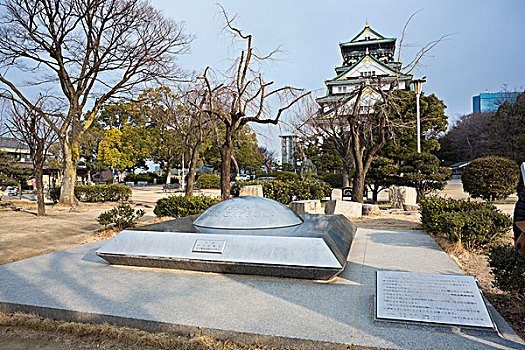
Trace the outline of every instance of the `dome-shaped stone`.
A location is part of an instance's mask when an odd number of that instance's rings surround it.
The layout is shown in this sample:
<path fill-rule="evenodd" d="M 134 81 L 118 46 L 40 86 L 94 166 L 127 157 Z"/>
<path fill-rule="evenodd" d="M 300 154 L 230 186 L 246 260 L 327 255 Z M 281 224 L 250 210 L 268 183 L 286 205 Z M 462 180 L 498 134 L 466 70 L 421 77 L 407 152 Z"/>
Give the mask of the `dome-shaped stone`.
<path fill-rule="evenodd" d="M 248 196 L 243 197 L 237 197 L 215 204 L 204 212 L 194 221 L 193 225 L 199 228 L 225 229 L 238 230 L 263 229 L 283 228 L 302 224 L 303 220 L 289 208 L 276 201 L 262 197 Z"/>

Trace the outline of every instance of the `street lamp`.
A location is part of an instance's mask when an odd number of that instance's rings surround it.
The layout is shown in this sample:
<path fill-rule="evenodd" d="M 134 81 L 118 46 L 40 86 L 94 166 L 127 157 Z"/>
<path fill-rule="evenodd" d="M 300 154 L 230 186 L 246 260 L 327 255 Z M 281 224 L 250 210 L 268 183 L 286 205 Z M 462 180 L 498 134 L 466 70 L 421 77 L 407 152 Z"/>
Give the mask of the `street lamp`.
<path fill-rule="evenodd" d="M 412 81 L 416 95 L 416 102 L 417 124 L 417 152 L 421 154 L 421 136 L 420 115 L 420 97 L 422 90 L 422 84 L 426 82 L 426 75 L 424 78 L 418 79 Z"/>

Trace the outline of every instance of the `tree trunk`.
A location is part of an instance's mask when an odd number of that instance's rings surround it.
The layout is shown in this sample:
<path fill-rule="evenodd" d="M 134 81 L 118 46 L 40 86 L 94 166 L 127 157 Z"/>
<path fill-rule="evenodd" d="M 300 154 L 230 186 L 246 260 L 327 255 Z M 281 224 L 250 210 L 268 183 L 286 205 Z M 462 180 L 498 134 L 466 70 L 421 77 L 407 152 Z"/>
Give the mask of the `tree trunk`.
<path fill-rule="evenodd" d="M 238 176 L 240 175 L 240 170 L 237 162 L 235 158 L 232 153 L 232 155 L 231 158 L 234 166 L 235 172 L 235 179 L 238 180 Z"/>
<path fill-rule="evenodd" d="M 350 172 L 350 168 L 346 162 L 343 162 L 343 166 L 342 169 L 343 171 L 342 175 L 343 173 L 342 179 L 343 177 L 343 187 L 347 187 L 350 186 L 350 175 L 349 177 Z"/>
<path fill-rule="evenodd" d="M 356 202 L 363 203 L 363 197 L 365 182 L 365 174 L 362 168 L 356 165 L 355 174 L 354 174 L 352 190 L 352 201 Z"/>
<path fill-rule="evenodd" d="M 188 172 L 187 183 L 186 187 L 185 194 L 187 197 L 191 197 L 193 194 L 193 187 L 195 180 L 195 171 L 197 163 L 200 145 L 195 145 L 195 146 L 192 150 L 190 157 L 189 167 Z"/>
<path fill-rule="evenodd" d="M 61 190 L 59 204 L 66 205 L 74 207 L 78 204 L 78 200 L 75 196 L 74 191 L 77 174 L 76 175 L 77 167 L 76 167 L 78 160 L 78 145 L 72 145 L 71 148 L 67 141 L 63 141 L 62 145 L 64 161 L 64 172 L 61 186 Z"/>
<path fill-rule="evenodd" d="M 35 170 L 35 180 L 37 200 L 37 206 L 38 208 L 37 215 L 41 217 L 45 215 L 45 210 L 43 182 L 43 167 L 44 163 L 43 152 L 43 145 L 38 145 L 34 157 L 34 162 L 33 162 Z"/>
<path fill-rule="evenodd" d="M 223 200 L 230 199 L 230 185 L 231 165 L 231 161 L 233 144 L 231 134 L 227 131 L 224 143 L 221 148 L 221 196 Z"/>
<path fill-rule="evenodd" d="M 171 162 L 170 160 L 167 167 L 167 171 L 166 184 L 171 184 L 172 174 L 172 167 Z"/>
<path fill-rule="evenodd" d="M 346 172 L 344 166 L 343 168 L 342 179 L 343 187 L 348 187 L 350 182 L 349 181 L 349 174 L 347 170 Z"/>
<path fill-rule="evenodd" d="M 379 186 L 375 185 L 372 188 L 372 199 L 374 203 L 377 203 L 378 199 L 378 195 L 380 191 L 379 190 Z"/>

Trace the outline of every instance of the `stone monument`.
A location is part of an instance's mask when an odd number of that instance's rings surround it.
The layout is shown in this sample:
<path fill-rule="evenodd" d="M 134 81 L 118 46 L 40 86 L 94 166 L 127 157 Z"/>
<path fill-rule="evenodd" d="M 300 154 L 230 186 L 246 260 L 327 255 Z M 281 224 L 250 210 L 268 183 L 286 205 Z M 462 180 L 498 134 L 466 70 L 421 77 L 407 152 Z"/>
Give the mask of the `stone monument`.
<path fill-rule="evenodd" d="M 112 264 L 183 269 L 211 272 L 249 274 L 285 277 L 327 280 L 337 275 L 344 269 L 356 229 L 354 225 L 342 215 L 318 215 L 310 214 L 298 215 L 284 205 L 266 198 L 251 196 L 230 199 L 216 204 L 201 214 L 122 231 L 95 253 Z"/>

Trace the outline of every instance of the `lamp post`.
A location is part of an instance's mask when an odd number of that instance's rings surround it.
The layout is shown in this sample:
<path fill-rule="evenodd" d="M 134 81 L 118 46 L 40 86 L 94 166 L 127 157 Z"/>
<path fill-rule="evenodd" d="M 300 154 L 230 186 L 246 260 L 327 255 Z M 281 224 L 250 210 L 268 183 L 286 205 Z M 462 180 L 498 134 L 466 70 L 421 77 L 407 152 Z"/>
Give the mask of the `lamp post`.
<path fill-rule="evenodd" d="M 420 114 L 420 97 L 422 90 L 422 84 L 426 82 L 426 76 L 421 79 L 417 79 L 412 81 L 416 95 L 416 102 L 417 124 L 417 152 L 421 154 L 421 135 Z"/>

